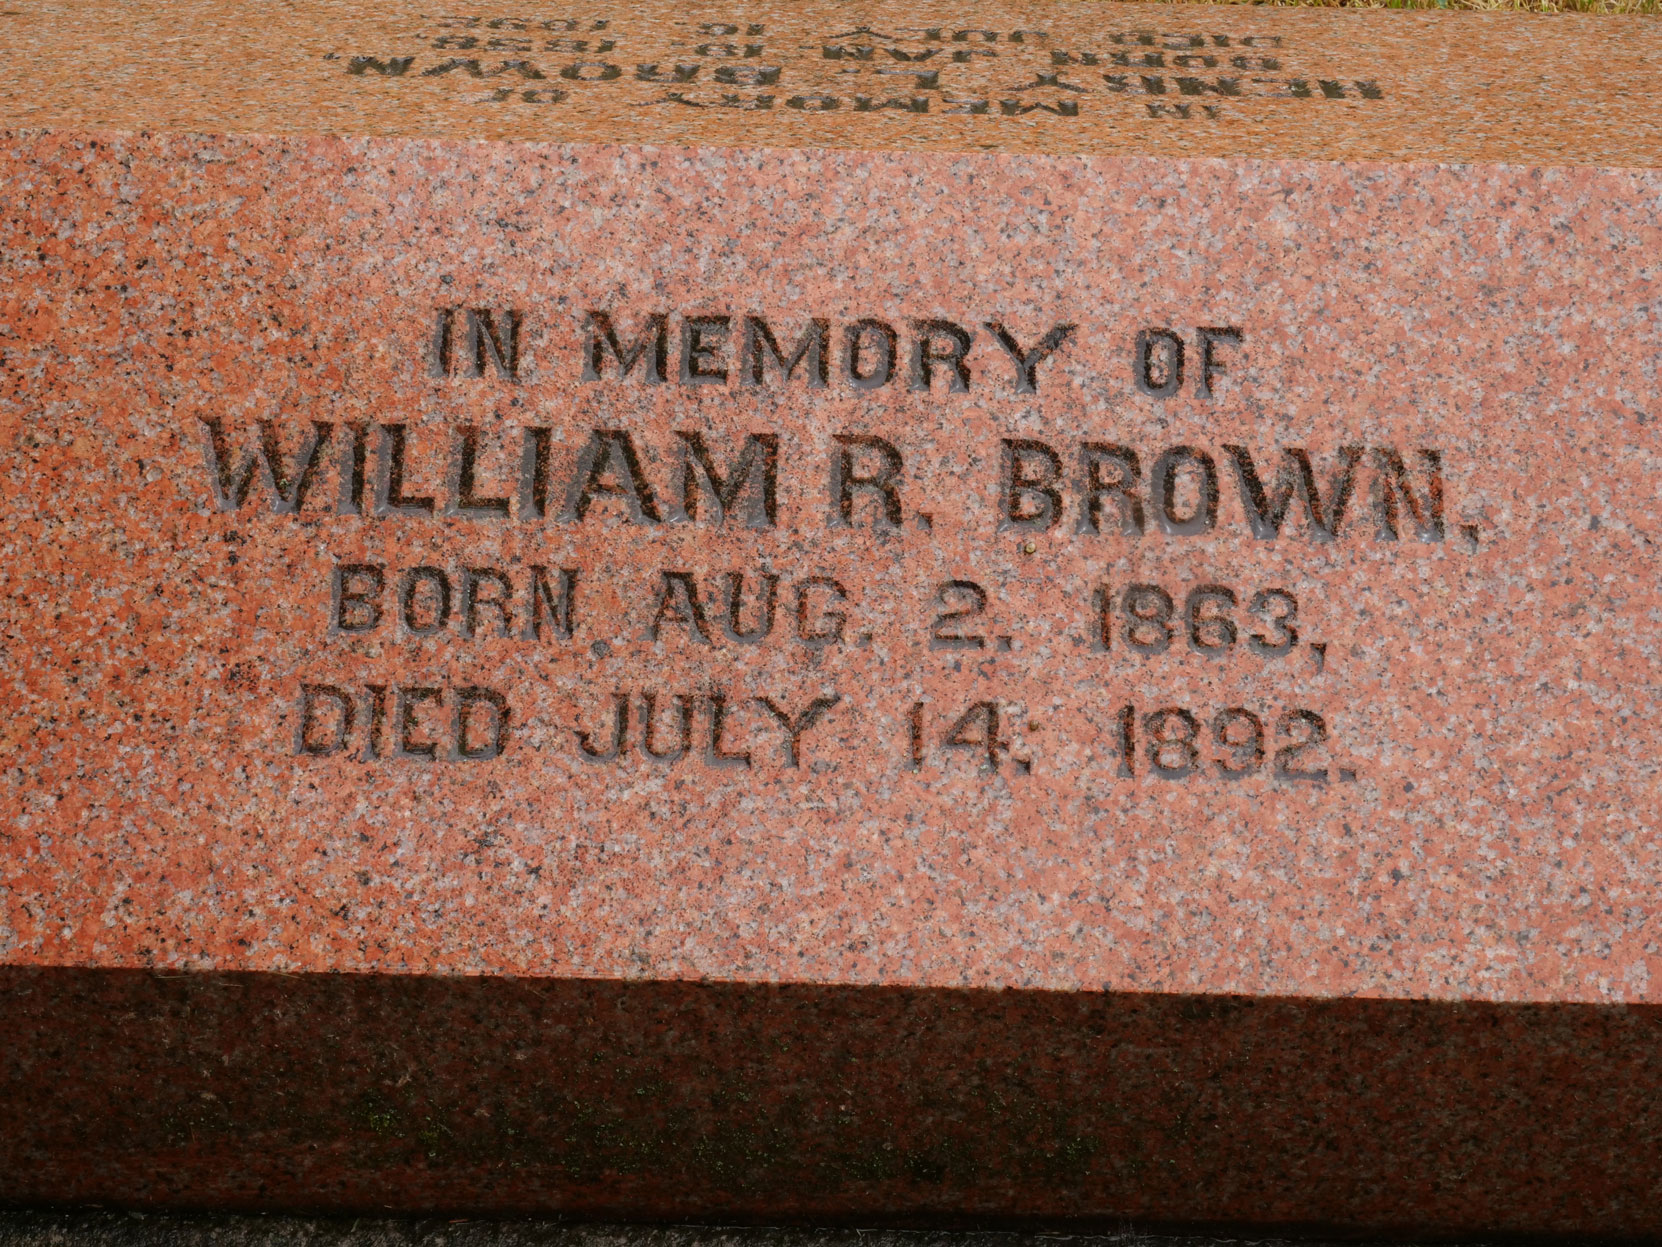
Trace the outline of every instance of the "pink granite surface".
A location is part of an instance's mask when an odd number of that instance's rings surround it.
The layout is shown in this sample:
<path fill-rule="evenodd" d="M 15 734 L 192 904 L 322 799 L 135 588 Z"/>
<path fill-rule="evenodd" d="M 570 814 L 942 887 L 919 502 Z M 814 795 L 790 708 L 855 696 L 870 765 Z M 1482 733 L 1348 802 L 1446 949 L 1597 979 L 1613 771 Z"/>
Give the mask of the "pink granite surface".
<path fill-rule="evenodd" d="M 13 965 L 366 971 L 1609 1002 L 1662 1000 L 1662 843 L 1656 834 L 1662 325 L 1662 177 L 1648 171 L 876 152 L 694 150 L 376 139 L 124 136 L 23 131 L 0 148 L 0 664 L 6 768 L 0 782 L 0 959 Z M 812 316 L 831 322 L 830 384 L 741 385 L 732 341 L 725 384 L 676 382 L 684 317 L 750 314 L 792 341 Z M 504 497 L 508 515 L 338 515 L 341 450 L 354 423 L 405 428 L 404 496 L 456 501 L 458 429 L 477 429 L 475 498 Z M 671 522 L 682 432 L 699 432 L 724 473 L 747 434 L 777 437 L 777 523 Z M 315 421 L 330 427 L 299 514 L 277 514 L 258 471 L 240 508 L 215 511 L 204 449 L 211 420 L 240 459 L 265 420 L 288 463 Z M 649 636 L 664 571 L 684 572 L 715 603 L 726 573 L 780 577 L 774 632 L 754 646 L 673 622 Z M 468 567 L 505 573 L 520 628 L 531 566 L 578 572 L 575 636 L 500 637 L 488 604 L 464 637 L 460 585 Z M 436 308 L 518 309 L 521 377 L 433 371 Z M 627 341 L 652 313 L 669 313 L 667 383 L 581 378 L 586 315 L 607 310 Z M 612 462 L 583 520 L 561 520 L 562 493 L 595 429 L 628 431 L 662 523 L 633 523 Z M 874 528 L 883 498 L 864 490 L 844 528 L 829 500 L 839 437 L 883 438 L 903 456 L 898 529 Z M 1049 529 L 1000 527 L 1006 440 L 1043 443 L 1060 457 L 1062 521 Z M 1216 525 L 1198 536 L 1161 531 L 1154 464 L 1176 446 L 1209 455 L 1217 471 Z M 1098 532 L 1078 532 L 1082 443 L 1136 452 L 1145 532 L 1127 535 L 1108 496 Z M 675 764 L 644 757 L 637 731 L 613 763 L 587 761 L 621 693 L 637 719 L 650 691 L 671 745 L 673 697 L 691 698 L 693 747 Z M 1161 586 L 1178 619 L 1164 653 L 1137 653 L 1118 614 L 1103 653 L 1095 594 Z M 907 384 L 918 320 L 950 321 L 972 333 L 967 393 Z M 331 576 L 345 564 L 385 564 L 384 625 L 369 634 L 331 632 Z M 304 685 L 347 689 L 357 712 L 349 748 L 328 757 L 296 751 Z M 895 326 L 901 350 L 891 385 L 858 390 L 843 373 L 843 328 L 865 317 Z M 494 690 L 510 709 L 501 757 L 453 760 L 456 702 L 467 688 Z M 930 647 L 939 585 L 962 579 L 986 591 L 982 649 Z M 399 576 L 416 566 L 439 576 L 456 595 L 445 627 L 422 637 L 396 623 Z M 1202 584 L 1235 591 L 1236 643 L 1209 655 L 1185 641 L 1184 602 Z M 1157 327 L 1188 344 L 1184 386 L 1162 399 L 1133 384 L 1134 340 Z M 1294 490 L 1279 537 L 1254 536 L 1232 446 Z M 1028 346 L 1057 324 L 1077 325 L 1022 395 L 991 321 Z M 1269 589 L 1297 597 L 1299 642 L 1283 657 L 1253 651 L 1248 637 L 1276 635 L 1250 602 Z M 408 743 L 437 757 L 388 756 L 397 707 L 373 717 L 368 685 L 415 690 Z M 546 516 L 516 488 L 526 428 L 546 428 Z M 795 596 L 810 575 L 845 589 L 843 641 L 807 646 L 830 600 Z M 1318 541 L 1288 448 L 1306 450 L 1334 540 Z M 765 697 L 790 715 L 837 697 L 800 739 L 796 767 Z M 1180 745 L 1148 758 L 1147 734 L 1181 735 L 1192 713 L 1201 753 L 1185 778 Z M 1275 752 L 1308 730 L 1317 714 L 1332 739 L 1276 771 Z M 1200 394 L 1200 328 L 1239 330 L 1216 348 L 1211 398 Z M 720 748 L 751 763 L 711 766 L 704 752 L 716 699 L 726 699 Z M 1349 506 L 1333 520 L 1331 471 L 1358 446 Z M 492 712 L 474 697 L 465 749 L 489 752 Z M 1138 732 L 1133 776 L 1119 775 L 1120 707 Z M 1197 506 L 1193 455 L 1170 501 L 1179 521 Z M 983 711 L 946 742 L 964 711 L 991 704 L 1000 730 L 989 760 Z M 1393 452 L 1417 492 L 1421 523 L 1394 484 Z M 368 431 L 365 502 L 387 434 Z M 335 722 L 322 712 L 303 746 L 326 748 Z M 1440 540 L 1428 491 L 1433 463 L 1442 481 Z"/>
<path fill-rule="evenodd" d="M 963 0 L 931 7 L 900 0 L 742 0 L 642 0 L 565 9 L 428 4 L 423 0 L 268 0 L 255 17 L 240 0 L 138 0 L 115 8 L 102 0 L 21 0 L 0 14 L 10 61 L 0 81 L 0 116 L 7 125 L 62 129 L 403 137 L 775 148 L 1416 161 L 1653 168 L 1662 163 L 1662 24 L 1654 17 L 1127 4 L 1095 0 Z"/>

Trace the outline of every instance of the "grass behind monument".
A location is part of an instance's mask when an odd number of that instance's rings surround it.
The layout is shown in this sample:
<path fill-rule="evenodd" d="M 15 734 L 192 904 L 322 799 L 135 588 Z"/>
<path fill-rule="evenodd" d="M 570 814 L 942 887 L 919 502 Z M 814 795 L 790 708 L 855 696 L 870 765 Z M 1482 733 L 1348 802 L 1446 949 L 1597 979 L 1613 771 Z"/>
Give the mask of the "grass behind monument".
<path fill-rule="evenodd" d="M 1310 7 L 1524 12 L 1539 13 L 1586 13 L 1611 15 L 1638 14 L 1653 15 L 1662 14 L 1662 0 L 1205 0 L 1209 3 L 1266 5 L 1272 7 Z"/>

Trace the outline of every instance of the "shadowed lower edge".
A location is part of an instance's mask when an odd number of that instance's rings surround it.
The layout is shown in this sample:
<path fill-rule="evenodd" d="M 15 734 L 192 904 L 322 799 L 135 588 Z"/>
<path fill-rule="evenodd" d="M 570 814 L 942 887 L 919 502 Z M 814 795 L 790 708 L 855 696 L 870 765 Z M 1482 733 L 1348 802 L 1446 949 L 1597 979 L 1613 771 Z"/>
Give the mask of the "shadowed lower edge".
<path fill-rule="evenodd" d="M 1214 1228 L 1376 1235 L 1654 1235 L 1662 1232 L 1662 1008 L 531 979 L 196 973 L 0 968 L 0 1203 L 360 1214 L 533 1215 L 752 1222 Z"/>

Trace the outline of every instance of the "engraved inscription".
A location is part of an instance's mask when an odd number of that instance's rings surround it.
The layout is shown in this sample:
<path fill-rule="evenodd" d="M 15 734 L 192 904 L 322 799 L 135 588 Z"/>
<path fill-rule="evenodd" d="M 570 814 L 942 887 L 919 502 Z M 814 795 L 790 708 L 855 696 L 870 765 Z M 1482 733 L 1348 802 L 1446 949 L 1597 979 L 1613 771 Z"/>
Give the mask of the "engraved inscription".
<path fill-rule="evenodd" d="M 1038 29 L 990 29 L 960 23 L 819 30 L 748 21 L 673 23 L 663 28 L 636 28 L 625 18 L 442 15 L 425 17 L 391 45 L 330 51 L 324 59 L 369 90 L 440 89 L 490 108 L 540 109 L 610 100 L 625 108 L 764 113 L 784 118 L 828 115 L 867 127 L 953 116 L 991 127 L 1012 118 L 1052 125 L 1101 113 L 1145 125 L 1228 123 L 1276 107 L 1307 109 L 1379 108 L 1390 92 L 1378 77 L 1309 64 L 1284 37 L 1224 29 L 1214 20 L 1189 20 L 1187 30 L 1151 27 L 1093 32 L 1087 40 Z"/>
<path fill-rule="evenodd" d="M 337 557 L 311 588 L 329 649 L 371 655 L 383 644 L 420 645 L 424 677 L 299 678 L 284 713 L 295 758 L 395 764 L 501 763 L 529 750 L 569 749 L 584 765 L 693 768 L 734 776 L 815 771 L 817 742 L 860 740 L 908 774 L 938 771 L 1010 780 L 1043 772 L 1045 732 L 1081 740 L 1085 770 L 1107 782 L 1263 782 L 1321 788 L 1355 782 L 1361 772 L 1342 734 L 1343 708 L 1311 704 L 1311 689 L 1341 656 L 1318 583 L 1233 573 L 1212 553 L 1220 543 L 1276 549 L 1295 564 L 1345 551 L 1424 559 L 1444 550 L 1459 503 L 1448 481 L 1449 448 L 1331 436 L 1324 445 L 1124 439 L 1127 431 L 984 435 L 974 451 L 984 537 L 1029 558 L 1041 548 L 1115 560 L 1154 547 L 1180 560 L 1170 575 L 1104 572 L 1086 578 L 1038 621 L 999 577 L 970 562 L 918 576 L 909 600 L 811 546 L 814 532 L 918 551 L 940 543 L 955 506 L 932 480 L 929 444 L 898 431 L 832 423 L 806 449 L 766 419 L 599 421 L 511 403 L 492 412 L 439 422 L 194 418 L 205 511 L 254 523 L 306 525 L 331 516 L 388 533 L 377 557 Z M 1081 366 L 1084 345 L 1106 341 L 1123 390 L 1151 406 L 1226 403 L 1250 367 L 1250 326 L 1092 326 L 1077 316 L 1024 325 L 996 314 L 905 318 L 770 315 L 763 310 L 582 308 L 569 326 L 570 354 L 538 359 L 532 344 L 551 341 L 532 309 L 453 303 L 428 313 L 418 371 L 447 392 L 511 396 L 528 376 L 556 373 L 574 396 L 649 393 L 779 398 L 830 392 L 946 413 L 969 400 L 1007 404 L 1013 418 L 1052 391 L 1046 379 Z M 1070 638 L 1104 683 L 1100 702 L 1052 720 L 1027 706 L 1028 644 L 1036 630 Z M 573 718 L 551 735 L 522 717 L 522 691 L 464 676 L 466 654 L 526 655 L 576 675 Z M 425 553 L 428 537 L 440 532 L 577 534 L 590 550 L 632 533 L 638 552 L 625 562 Z M 906 652 L 961 690 L 946 699 L 873 699 L 825 664 L 851 651 Z M 1159 695 L 1160 682 L 1185 669 L 1253 683 L 1213 703 Z M 652 665 L 580 675 L 615 651 L 652 654 Z M 708 667 L 709 679 L 678 683 L 657 669 L 664 662 Z M 751 683 L 778 656 L 807 681 Z M 654 543 L 695 532 L 707 539 L 653 556 Z M 1479 547 L 1479 525 L 1461 521 L 1462 552 Z M 1265 699 L 1263 680 L 1287 686 L 1285 700 Z"/>

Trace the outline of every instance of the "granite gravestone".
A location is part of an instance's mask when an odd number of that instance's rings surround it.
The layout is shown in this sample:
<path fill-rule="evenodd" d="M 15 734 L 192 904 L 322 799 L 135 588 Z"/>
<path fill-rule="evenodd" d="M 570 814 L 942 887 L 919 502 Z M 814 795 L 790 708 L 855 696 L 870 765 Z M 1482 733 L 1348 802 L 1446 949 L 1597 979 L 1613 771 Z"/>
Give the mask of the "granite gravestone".
<path fill-rule="evenodd" d="M 0 1149 L 0 1194 L 12 1199 L 734 1215 L 1049 1216 L 1439 1229 L 1656 1230 L 1662 840 L 1655 834 L 1662 221 L 1661 47 L 1652 22 L 1145 8 L 1065 2 L 930 9 L 839 5 L 444 11 L 297 3 L 254 19 L 238 5 L 30 6 L 5 14 L 3 270 L 6 816 L 0 850 L 7 1084 L 17 1123 Z"/>

